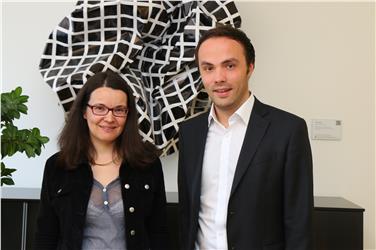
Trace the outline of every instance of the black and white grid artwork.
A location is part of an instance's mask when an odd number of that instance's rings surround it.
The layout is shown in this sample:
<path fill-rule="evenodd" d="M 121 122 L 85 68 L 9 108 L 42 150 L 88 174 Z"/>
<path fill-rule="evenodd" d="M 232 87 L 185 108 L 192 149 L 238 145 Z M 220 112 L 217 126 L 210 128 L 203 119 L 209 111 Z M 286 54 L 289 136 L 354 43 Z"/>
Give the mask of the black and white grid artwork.
<path fill-rule="evenodd" d="M 119 72 L 130 86 L 136 99 L 139 116 L 140 133 L 144 139 L 153 143 L 162 150 L 164 155 L 177 151 L 177 140 L 178 124 L 187 118 L 207 110 L 210 104 L 208 97 L 203 88 L 200 76 L 194 58 L 194 52 L 200 36 L 206 31 L 220 23 L 225 23 L 240 28 L 241 18 L 233 1 L 221 1 L 217 0 L 203 1 L 131 1 L 119 0 L 101 1 L 79 1 L 72 13 L 64 18 L 52 32 L 49 37 L 40 64 L 40 71 L 44 79 L 57 94 L 64 111 L 68 112 L 71 105 L 80 89 L 89 77 L 98 72 L 109 70 Z"/>

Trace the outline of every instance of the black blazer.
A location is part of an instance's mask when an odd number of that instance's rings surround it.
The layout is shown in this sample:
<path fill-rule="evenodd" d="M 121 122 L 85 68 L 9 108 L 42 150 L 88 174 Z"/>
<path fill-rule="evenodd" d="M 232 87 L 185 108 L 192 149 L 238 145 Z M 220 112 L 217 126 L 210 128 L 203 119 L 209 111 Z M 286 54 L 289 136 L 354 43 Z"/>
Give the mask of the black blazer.
<path fill-rule="evenodd" d="M 44 173 L 41 195 L 40 208 L 37 224 L 34 246 L 35 250 L 51 249 L 72 250 L 81 249 L 84 225 L 87 207 L 91 192 L 93 177 L 91 169 L 88 163 L 83 163 L 73 170 L 65 170 L 56 166 L 57 153 L 47 160 Z M 122 186 L 122 192 L 124 207 L 124 211 L 126 230 L 126 239 L 127 249 L 131 250 L 158 249 L 163 250 L 167 249 L 167 245 L 166 200 L 163 175 L 159 158 L 154 164 L 142 170 L 135 168 L 123 163 L 120 168 L 120 178 Z M 129 212 L 129 207 L 134 207 L 134 213 Z M 135 230 L 135 234 L 131 235 L 131 230 Z M 145 184 L 149 185 L 148 189 L 145 188 Z"/>
<path fill-rule="evenodd" d="M 289 249 L 304 250 L 312 249 L 313 178 L 312 173 L 312 159 L 310 145 L 305 121 L 297 116 L 264 104 L 256 99 L 254 105 L 237 164 L 228 205 L 227 218 L 227 231 L 228 249 L 247 250 L 260 250 L 264 249 L 275 250 Z M 182 249 L 194 249 L 198 227 L 198 217 L 200 206 L 201 179 L 202 167 L 205 145 L 208 129 L 208 112 L 181 124 L 179 142 L 179 157 L 178 182 Z"/>

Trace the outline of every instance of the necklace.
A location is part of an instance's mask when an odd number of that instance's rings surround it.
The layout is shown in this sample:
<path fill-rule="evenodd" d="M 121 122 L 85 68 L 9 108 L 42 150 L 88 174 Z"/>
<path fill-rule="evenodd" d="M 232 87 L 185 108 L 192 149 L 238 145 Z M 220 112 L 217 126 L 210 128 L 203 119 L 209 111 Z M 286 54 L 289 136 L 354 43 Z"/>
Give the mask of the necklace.
<path fill-rule="evenodd" d="M 117 160 L 117 156 L 115 159 L 114 157 L 111 161 L 103 163 L 99 163 L 93 162 L 94 165 L 101 166 L 106 166 L 111 164 L 114 163 L 116 164 Z"/>
<path fill-rule="evenodd" d="M 94 162 L 94 165 L 101 166 L 105 166 L 110 164 L 114 162 L 114 159 L 111 160 L 111 161 L 104 163 L 98 163 Z"/>

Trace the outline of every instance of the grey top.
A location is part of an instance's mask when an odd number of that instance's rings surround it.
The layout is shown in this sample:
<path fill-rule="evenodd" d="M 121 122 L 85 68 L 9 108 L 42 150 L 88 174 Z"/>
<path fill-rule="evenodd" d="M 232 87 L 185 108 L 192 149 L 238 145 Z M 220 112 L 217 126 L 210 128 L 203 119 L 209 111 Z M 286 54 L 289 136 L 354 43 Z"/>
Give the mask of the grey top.
<path fill-rule="evenodd" d="M 125 221 L 120 179 L 118 178 L 109 183 L 105 188 L 98 181 L 94 180 L 90 198 L 89 200 L 86 217 L 86 221 L 84 229 L 82 250 L 126 250 L 125 227 Z"/>

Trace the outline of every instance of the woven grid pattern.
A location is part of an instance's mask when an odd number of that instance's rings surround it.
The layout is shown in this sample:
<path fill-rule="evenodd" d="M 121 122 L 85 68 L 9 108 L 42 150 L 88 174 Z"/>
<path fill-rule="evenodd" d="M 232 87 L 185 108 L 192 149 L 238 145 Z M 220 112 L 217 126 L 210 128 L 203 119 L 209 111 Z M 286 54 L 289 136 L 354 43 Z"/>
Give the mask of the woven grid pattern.
<path fill-rule="evenodd" d="M 203 88 L 198 69 L 194 60 L 194 51 L 200 37 L 205 31 L 215 26 L 217 22 L 229 24 L 235 27 L 240 27 L 241 19 L 233 1 L 100 1 L 78 1 L 75 10 L 68 16 L 63 19 L 50 35 L 40 62 L 40 71 L 44 79 L 57 94 L 64 111 L 68 111 L 79 90 L 89 77 L 98 72 L 110 70 L 120 73 L 132 89 L 137 103 L 137 110 L 139 114 L 140 133 L 144 139 L 153 143 L 166 154 L 172 153 L 177 150 L 177 140 L 178 124 L 186 118 L 207 110 L 209 106 L 209 99 Z"/>

